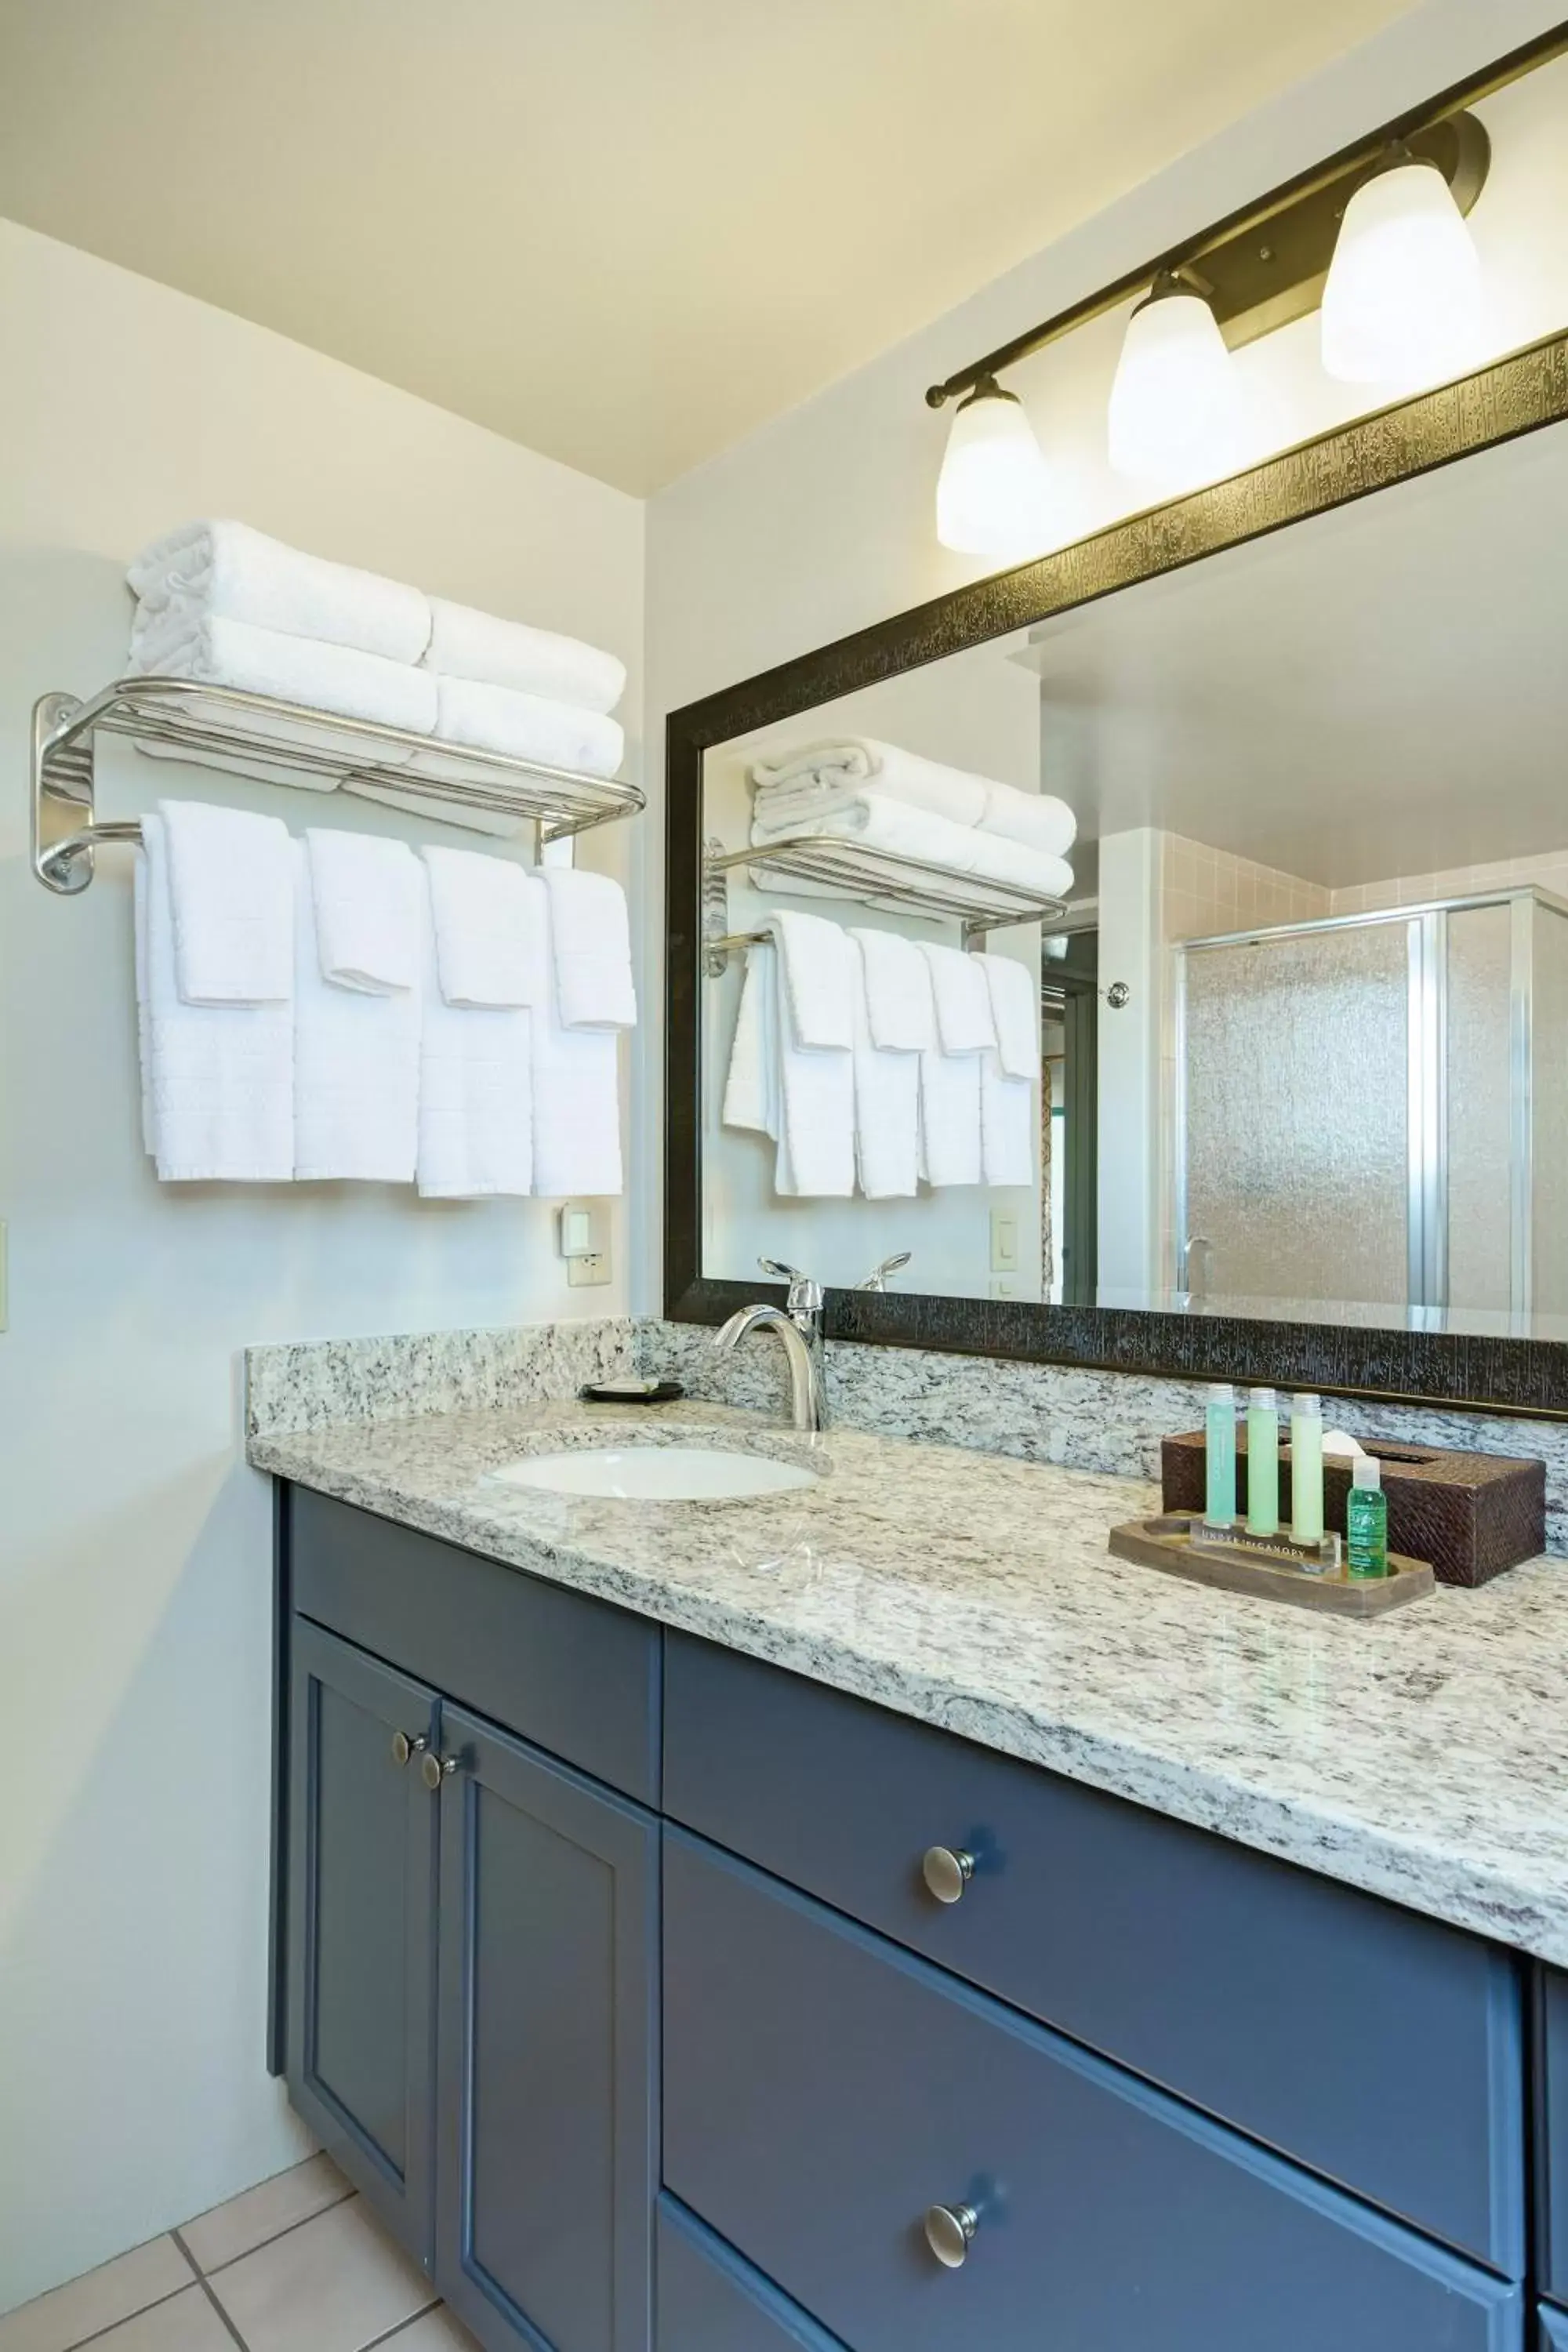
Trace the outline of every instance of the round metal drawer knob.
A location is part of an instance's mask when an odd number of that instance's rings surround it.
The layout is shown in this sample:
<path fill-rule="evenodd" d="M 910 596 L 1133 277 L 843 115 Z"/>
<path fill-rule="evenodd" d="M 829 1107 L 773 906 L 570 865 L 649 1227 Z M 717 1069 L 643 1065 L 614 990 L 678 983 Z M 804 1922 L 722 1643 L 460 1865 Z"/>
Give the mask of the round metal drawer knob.
<path fill-rule="evenodd" d="M 979 2217 L 973 2206 L 935 2204 L 929 2208 L 924 2218 L 924 2235 L 931 2252 L 943 2266 L 954 2270 L 963 2266 L 979 2225 Z"/>
<path fill-rule="evenodd" d="M 391 1744 L 391 1753 L 394 1762 L 400 1767 L 405 1767 L 416 1754 L 421 1753 L 428 1744 L 423 1735 L 412 1738 L 400 1729 L 394 1734 Z"/>
<path fill-rule="evenodd" d="M 969 1881 L 973 1877 L 976 1865 L 974 1856 L 969 1852 L 939 1844 L 929 1847 L 922 1859 L 922 1875 L 928 1890 L 936 1900 L 944 1905 L 955 1904 L 960 1900 Z"/>
<path fill-rule="evenodd" d="M 438 1757 L 433 1753 L 426 1753 L 421 1760 L 421 1772 L 426 1786 L 433 1792 L 440 1789 L 444 1780 L 456 1773 L 459 1766 L 459 1759 L 457 1756 Z"/>

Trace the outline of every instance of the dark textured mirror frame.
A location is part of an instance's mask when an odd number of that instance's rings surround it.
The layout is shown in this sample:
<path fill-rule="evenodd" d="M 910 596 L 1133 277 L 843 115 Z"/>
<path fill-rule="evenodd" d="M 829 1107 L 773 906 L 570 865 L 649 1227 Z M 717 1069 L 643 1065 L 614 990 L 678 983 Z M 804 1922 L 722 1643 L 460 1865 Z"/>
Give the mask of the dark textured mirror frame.
<path fill-rule="evenodd" d="M 707 1279 L 701 1272 L 700 943 L 703 757 L 708 750 L 771 723 L 1065 612 L 1568 417 L 1568 331 L 1544 339 L 1453 384 L 1385 409 L 1300 446 L 1225 483 L 1144 512 L 1038 561 L 974 583 L 674 712 L 667 722 L 667 1090 L 665 1307 L 674 1320 L 713 1324 L 753 1298 L 783 1299 L 779 1286 Z M 1568 1343 L 1515 1338 L 1301 1323 L 1183 1313 L 829 1290 L 826 1328 L 830 1338 L 1184 1379 L 1254 1380 L 1326 1391 L 1568 1419 Z"/>

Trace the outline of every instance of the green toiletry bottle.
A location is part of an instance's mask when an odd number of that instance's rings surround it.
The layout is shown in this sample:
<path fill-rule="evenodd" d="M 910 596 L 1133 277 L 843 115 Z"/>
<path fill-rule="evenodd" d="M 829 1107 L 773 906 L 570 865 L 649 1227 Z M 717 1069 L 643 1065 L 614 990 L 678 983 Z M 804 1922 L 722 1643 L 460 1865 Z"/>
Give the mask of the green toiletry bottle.
<path fill-rule="evenodd" d="M 1324 1532 L 1324 1494 L 1321 1405 L 1317 1394 L 1302 1393 L 1293 1397 L 1290 1424 L 1292 1537 L 1300 1544 L 1321 1544 Z"/>
<path fill-rule="evenodd" d="M 1352 1580 L 1377 1580 L 1387 1576 L 1387 1501 L 1381 1486 L 1381 1465 L 1376 1457 L 1363 1454 L 1354 1458 L 1352 1488 L 1347 1500 L 1347 1575 Z"/>
<path fill-rule="evenodd" d="M 1270 1388 L 1254 1388 L 1249 1391 L 1247 1415 L 1247 1532 L 1259 1536 L 1277 1536 L 1279 1527 L 1279 1415 L 1275 1391 Z"/>
<path fill-rule="evenodd" d="M 1208 1388 L 1205 1418 L 1205 1456 L 1206 1487 L 1205 1522 L 1212 1528 L 1234 1528 L 1237 1516 L 1237 1454 L 1235 1391 L 1230 1383 L 1213 1383 Z"/>

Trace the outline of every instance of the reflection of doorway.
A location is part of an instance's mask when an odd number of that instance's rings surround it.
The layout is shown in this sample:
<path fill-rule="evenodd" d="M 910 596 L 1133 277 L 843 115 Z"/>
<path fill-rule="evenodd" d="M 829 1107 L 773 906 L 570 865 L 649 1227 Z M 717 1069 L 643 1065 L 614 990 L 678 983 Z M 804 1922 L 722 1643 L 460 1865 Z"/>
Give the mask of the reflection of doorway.
<path fill-rule="evenodd" d="M 1048 1107 L 1043 1150 L 1043 1295 L 1048 1303 L 1094 1305 L 1097 1286 L 1098 980 L 1098 932 L 1089 930 L 1060 935 L 1047 944 L 1042 961 L 1043 1100 Z"/>

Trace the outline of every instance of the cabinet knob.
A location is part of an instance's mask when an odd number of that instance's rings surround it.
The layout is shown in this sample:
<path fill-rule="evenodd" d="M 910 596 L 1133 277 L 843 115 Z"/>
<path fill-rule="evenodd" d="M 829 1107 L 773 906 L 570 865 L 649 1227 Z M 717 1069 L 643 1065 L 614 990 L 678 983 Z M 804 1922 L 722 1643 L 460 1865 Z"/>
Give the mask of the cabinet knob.
<path fill-rule="evenodd" d="M 934 2204 L 927 2210 L 922 2228 L 931 2251 L 944 2267 L 956 2270 L 963 2265 L 979 2225 L 979 2216 L 973 2206 Z"/>
<path fill-rule="evenodd" d="M 401 1729 L 394 1734 L 391 1744 L 391 1756 L 395 1763 L 400 1767 L 405 1767 L 416 1754 L 421 1753 L 427 1747 L 427 1740 L 422 1734 L 412 1738 Z"/>
<path fill-rule="evenodd" d="M 928 1848 L 922 1859 L 921 1870 L 925 1885 L 933 1897 L 942 1905 L 952 1905 L 960 1900 L 966 1885 L 975 1874 L 975 1857 L 967 1851 L 939 1844 Z"/>
<path fill-rule="evenodd" d="M 440 1789 L 445 1780 L 454 1775 L 459 1769 L 460 1759 L 456 1756 L 438 1757 L 433 1753 L 426 1753 L 421 1759 L 421 1773 L 426 1785 L 433 1792 Z"/>

